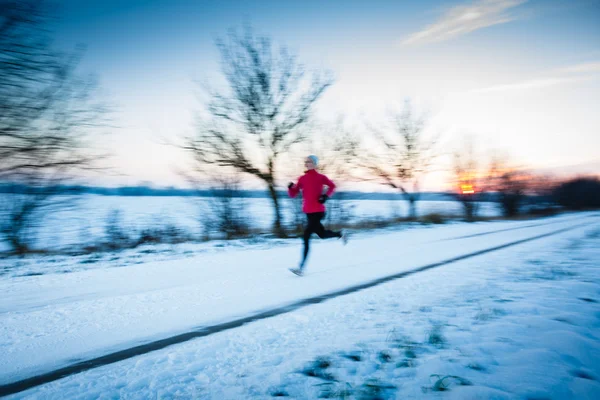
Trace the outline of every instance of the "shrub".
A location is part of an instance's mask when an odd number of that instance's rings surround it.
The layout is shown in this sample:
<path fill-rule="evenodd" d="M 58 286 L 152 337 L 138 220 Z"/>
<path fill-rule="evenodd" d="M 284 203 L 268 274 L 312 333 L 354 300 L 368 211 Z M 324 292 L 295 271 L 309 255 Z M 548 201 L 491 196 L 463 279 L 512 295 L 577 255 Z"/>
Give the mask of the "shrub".
<path fill-rule="evenodd" d="M 164 243 L 173 244 L 182 242 L 191 239 L 183 231 L 174 225 L 170 224 L 166 225 L 146 228 L 142 229 L 137 240 L 137 245 L 148 244 L 157 244 Z"/>
<path fill-rule="evenodd" d="M 445 218 L 442 214 L 436 213 L 431 213 L 423 216 L 420 219 L 421 222 L 427 224 L 442 224 L 445 222 Z"/>
<path fill-rule="evenodd" d="M 568 209 L 574 210 L 593 209 L 600 208 L 600 180 L 596 178 L 577 178 L 561 184 L 555 188 L 553 195 L 558 204 Z"/>
<path fill-rule="evenodd" d="M 110 249 L 118 249 L 130 247 L 132 243 L 132 238 L 126 231 L 124 227 L 121 215 L 121 211 L 113 208 L 107 216 L 104 232 L 105 230 L 106 246 Z"/>

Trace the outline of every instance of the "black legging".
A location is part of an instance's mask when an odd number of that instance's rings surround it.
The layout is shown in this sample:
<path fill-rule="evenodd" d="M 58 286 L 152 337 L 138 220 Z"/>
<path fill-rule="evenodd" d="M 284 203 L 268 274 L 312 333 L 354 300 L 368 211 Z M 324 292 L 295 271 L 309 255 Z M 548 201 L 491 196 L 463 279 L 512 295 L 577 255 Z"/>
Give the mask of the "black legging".
<path fill-rule="evenodd" d="M 341 232 L 337 232 L 325 229 L 321 222 L 321 221 L 325 216 L 325 212 L 318 212 L 316 213 L 308 213 L 306 214 L 308 222 L 307 226 L 304 232 L 303 238 L 304 242 L 304 250 L 302 262 L 300 266 L 302 268 L 304 265 L 307 258 L 309 251 L 309 245 L 310 237 L 312 233 L 316 233 L 321 239 L 331 238 L 335 237 L 338 238 L 342 237 Z"/>

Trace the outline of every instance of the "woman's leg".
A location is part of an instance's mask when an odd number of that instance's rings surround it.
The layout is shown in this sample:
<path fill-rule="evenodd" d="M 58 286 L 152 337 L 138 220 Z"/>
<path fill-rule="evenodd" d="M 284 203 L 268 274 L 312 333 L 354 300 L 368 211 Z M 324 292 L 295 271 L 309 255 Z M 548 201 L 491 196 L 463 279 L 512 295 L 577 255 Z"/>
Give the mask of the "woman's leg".
<path fill-rule="evenodd" d="M 336 238 L 342 238 L 342 233 L 325 229 L 321 222 L 325 215 L 325 213 L 315 213 L 315 222 L 313 225 L 313 231 L 322 239 L 331 238 L 335 237 Z"/>
<path fill-rule="evenodd" d="M 303 238 L 304 247 L 303 252 L 303 256 L 302 261 L 300 265 L 300 270 L 304 267 L 309 251 L 309 247 L 310 237 L 314 231 L 316 225 L 319 221 L 318 217 L 313 213 L 306 214 L 307 218 L 307 225 L 304 231 Z"/>

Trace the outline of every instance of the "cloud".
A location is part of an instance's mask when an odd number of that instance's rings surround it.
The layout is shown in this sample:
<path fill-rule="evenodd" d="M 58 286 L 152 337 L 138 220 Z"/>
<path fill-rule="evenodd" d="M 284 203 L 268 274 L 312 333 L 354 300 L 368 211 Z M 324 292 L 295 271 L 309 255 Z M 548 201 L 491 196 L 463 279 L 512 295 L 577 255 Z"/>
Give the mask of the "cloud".
<path fill-rule="evenodd" d="M 535 79 L 515 83 L 511 84 L 507 84 L 497 85 L 485 88 L 477 89 L 470 91 L 470 93 L 481 93 L 500 92 L 512 90 L 517 90 L 537 88 L 542 88 L 575 81 L 582 78 L 561 78 L 553 77 L 555 78 Z"/>
<path fill-rule="evenodd" d="M 600 71 L 600 62 L 589 62 L 560 68 L 553 71 L 552 76 L 540 78 L 530 79 L 514 83 L 495 85 L 488 87 L 472 90 L 468 93 L 484 93 L 501 92 L 515 90 L 543 88 L 562 84 L 586 80 L 595 78 Z"/>
<path fill-rule="evenodd" d="M 596 62 L 591 62 L 579 64 L 562 68 L 558 71 L 566 73 L 591 73 L 600 72 L 600 61 Z"/>
<path fill-rule="evenodd" d="M 412 34 L 401 43 L 405 45 L 412 45 L 445 41 L 474 31 L 483 28 L 495 25 L 509 22 L 516 19 L 516 16 L 510 14 L 507 10 L 518 6 L 528 0 L 480 0 L 470 5 L 464 5 L 456 6 L 447 11 L 445 15 L 438 21 L 428 26 L 423 30 Z"/>

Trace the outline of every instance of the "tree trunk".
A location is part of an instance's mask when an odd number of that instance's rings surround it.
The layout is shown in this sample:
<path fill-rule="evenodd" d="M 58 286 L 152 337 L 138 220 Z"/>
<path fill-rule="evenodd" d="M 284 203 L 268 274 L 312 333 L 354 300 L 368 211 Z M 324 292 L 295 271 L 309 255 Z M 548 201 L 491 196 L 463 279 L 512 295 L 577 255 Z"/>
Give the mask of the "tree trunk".
<path fill-rule="evenodd" d="M 405 192 L 404 195 L 405 199 L 409 202 L 409 211 L 408 218 L 414 220 L 416 219 L 416 206 L 417 196 Z"/>
<path fill-rule="evenodd" d="M 468 198 L 461 199 L 464 208 L 466 221 L 471 222 L 475 220 L 476 209 L 476 205 L 474 201 L 472 199 Z"/>
<path fill-rule="evenodd" d="M 281 215 L 281 210 L 279 200 L 277 196 L 276 188 L 273 183 L 268 183 L 269 193 L 274 206 L 275 215 L 274 216 L 275 218 L 273 227 L 273 231 L 277 237 L 282 238 L 287 237 L 285 230 L 283 228 L 281 221 L 282 220 Z"/>
<path fill-rule="evenodd" d="M 415 198 L 411 196 L 409 199 L 409 217 L 412 219 L 416 219 L 416 200 Z"/>
<path fill-rule="evenodd" d="M 409 202 L 409 213 L 408 218 L 412 220 L 416 220 L 417 216 L 416 209 L 416 203 L 420 196 L 418 192 L 418 184 L 414 182 L 413 187 L 413 192 L 409 192 L 401 186 L 399 188 L 405 200 Z"/>

